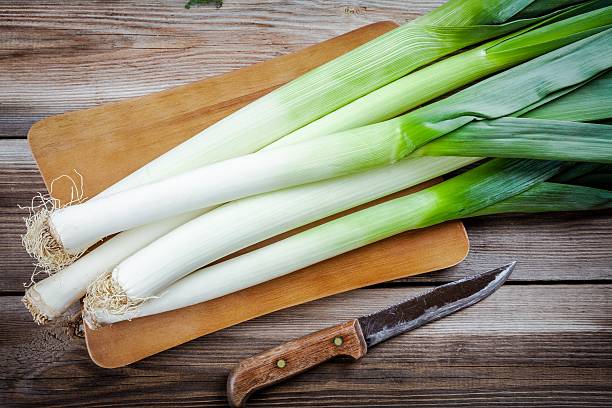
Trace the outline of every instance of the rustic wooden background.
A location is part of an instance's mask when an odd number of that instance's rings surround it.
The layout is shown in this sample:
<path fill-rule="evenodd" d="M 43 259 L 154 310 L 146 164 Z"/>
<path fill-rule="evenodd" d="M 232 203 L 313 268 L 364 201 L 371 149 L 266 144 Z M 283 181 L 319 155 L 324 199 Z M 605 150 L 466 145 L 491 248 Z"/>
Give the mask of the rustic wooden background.
<path fill-rule="evenodd" d="M 0 0 L 0 311 L 0 406 L 95 406 L 112 405 L 225 406 L 224 385 L 228 370 L 240 359 L 300 335 L 386 306 L 439 283 L 515 260 L 520 262 L 510 282 L 491 298 L 466 311 L 380 345 L 358 363 L 334 361 L 253 397 L 251 406 L 399 406 L 612 406 L 612 212 L 487 217 L 466 221 L 472 246 L 469 257 L 456 268 L 374 288 L 359 290 L 276 313 L 197 340 L 122 369 L 104 370 L 90 362 L 79 329 L 69 322 L 53 327 L 36 327 L 19 301 L 33 267 L 19 244 L 24 212 L 18 208 L 44 187 L 24 139 L 30 126 L 43 117 L 151 92 L 225 72 L 302 48 L 372 22 L 391 19 L 401 24 L 440 4 L 442 0 L 314 1 L 263 1 L 227 0 L 220 10 L 210 6 L 184 10 L 181 0 L 77 1 Z"/>

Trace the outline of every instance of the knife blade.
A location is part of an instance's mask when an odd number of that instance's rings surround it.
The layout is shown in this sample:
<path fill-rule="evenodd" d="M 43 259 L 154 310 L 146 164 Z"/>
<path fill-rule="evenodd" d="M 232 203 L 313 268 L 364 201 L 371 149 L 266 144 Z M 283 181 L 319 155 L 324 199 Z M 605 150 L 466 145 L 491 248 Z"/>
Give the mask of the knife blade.
<path fill-rule="evenodd" d="M 364 356 L 370 348 L 388 339 L 468 307 L 491 295 L 505 282 L 514 269 L 515 262 L 481 274 L 467 277 L 438 287 L 420 295 L 372 314 L 360 317 L 341 324 L 318 331 L 243 360 L 231 371 L 227 383 L 227 393 L 230 406 L 241 407 L 253 392 L 281 381 L 305 371 L 336 356 L 346 356 L 356 360 Z"/>

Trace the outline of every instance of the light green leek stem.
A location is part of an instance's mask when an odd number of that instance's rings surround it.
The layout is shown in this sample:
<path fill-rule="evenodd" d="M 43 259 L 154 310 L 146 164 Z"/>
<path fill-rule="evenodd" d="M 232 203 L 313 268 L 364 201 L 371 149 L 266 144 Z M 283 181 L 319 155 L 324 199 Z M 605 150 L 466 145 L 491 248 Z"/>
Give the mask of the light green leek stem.
<path fill-rule="evenodd" d="M 312 138 L 387 120 L 481 78 L 528 60 L 608 28 L 612 25 L 612 6 L 572 16 L 577 10 L 571 10 L 520 31 L 435 63 L 378 89 L 311 123 L 295 131 L 266 147 L 268 149 L 299 142 Z M 560 21 L 556 21 L 563 17 L 568 17 Z"/>
<path fill-rule="evenodd" d="M 313 70 L 270 93 L 232 114 L 174 148 L 104 191 L 102 195 L 106 196 L 124 190 L 163 179 L 204 165 L 250 153 L 263 147 L 295 130 L 384 85 L 395 80 L 418 68 L 465 47 L 511 32 L 528 25 L 535 20 L 522 20 L 504 23 L 534 1 L 530 0 L 452 0 L 437 9 L 364 45 Z"/>

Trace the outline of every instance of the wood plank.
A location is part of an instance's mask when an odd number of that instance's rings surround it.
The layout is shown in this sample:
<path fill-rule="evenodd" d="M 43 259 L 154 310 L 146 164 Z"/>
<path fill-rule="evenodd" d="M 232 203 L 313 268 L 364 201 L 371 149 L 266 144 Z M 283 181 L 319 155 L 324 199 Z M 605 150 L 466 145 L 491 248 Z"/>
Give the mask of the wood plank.
<path fill-rule="evenodd" d="M 333 361 L 255 396 L 250 406 L 353 406 L 364 407 L 387 406 L 535 406 L 609 406 L 612 390 L 612 285 L 506 285 L 494 295 L 470 309 L 379 345 L 359 362 Z M 63 406 L 142 405 L 224 406 L 225 378 L 229 370 L 240 359 L 309 332 L 379 309 L 421 292 L 428 288 L 391 288 L 358 290 L 278 312 L 196 340 L 122 369 L 106 370 L 97 367 L 88 359 L 83 341 L 74 336 L 72 329 L 40 327 L 34 325 L 16 297 L 0 297 L 4 317 L 0 323 L 0 362 L 4 368 L 0 376 L 0 404 Z"/>
<path fill-rule="evenodd" d="M 602 211 L 558 213 L 497 215 L 464 220 L 471 246 L 469 255 L 461 264 L 438 273 L 412 277 L 410 281 L 445 282 L 463 276 L 481 272 L 515 260 L 520 266 L 510 279 L 518 281 L 612 280 L 612 209 Z"/>
<path fill-rule="evenodd" d="M 0 294 L 9 291 L 23 291 L 23 283 L 27 281 L 33 270 L 32 261 L 21 246 L 21 235 L 26 231 L 22 217 L 28 214 L 27 210 L 18 207 L 30 205 L 34 193 L 46 191 L 43 180 L 38 170 L 25 140 L 0 140 L 0 225 L 2 233 L 0 233 L 0 274 Z"/>
<path fill-rule="evenodd" d="M 471 249 L 467 259 L 457 266 L 448 270 L 410 278 L 421 282 L 446 281 L 485 270 L 513 260 L 519 260 L 520 266 L 511 279 L 523 281 L 587 280 L 612 280 L 612 210 L 584 213 L 567 213 L 494 216 L 465 220 L 471 243 Z M 17 205 L 27 205 L 36 193 L 45 189 L 29 151 L 25 140 L 0 140 L 0 223 L 4 232 L 0 235 L 0 274 L 4 277 L 0 281 L 0 293 L 23 290 L 22 283 L 28 280 L 32 270 L 31 261 L 21 247 L 19 235 L 23 233 L 23 222 L 21 218 L 28 212 L 18 209 Z"/>
<path fill-rule="evenodd" d="M 443 0 L 398 1 L 378 0 L 356 2 L 291 0 L 285 1 L 228 0 L 220 11 L 208 6 L 185 11 L 180 0 L 128 0 L 120 2 L 0 0 L 0 137 L 23 138 L 34 121 L 50 115 L 148 93 L 225 72 L 293 51 L 371 22 L 390 19 L 400 23 L 440 4 Z M 333 362 L 255 398 L 252 406 L 535 406 L 610 406 L 611 391 L 610 285 L 505 286 L 496 296 L 466 314 L 478 311 L 466 324 L 441 321 L 444 331 L 433 332 L 434 325 L 381 346 L 359 364 Z M 271 315 L 189 343 L 128 368 L 109 371 L 95 367 L 88 358 L 82 340 L 72 338 L 66 328 L 44 329 L 35 327 L 15 296 L 0 297 L 4 320 L 0 324 L 0 349 L 3 368 L 0 378 L 0 406 L 168 405 L 226 406 L 223 391 L 225 373 L 240 358 L 313 330 L 383 305 L 381 297 L 390 303 L 412 291 L 367 289 Z M 473 242 L 470 256 L 457 268 L 423 277 L 419 281 L 445 280 L 493 266 L 512 257 L 521 261 L 515 280 L 611 279 L 612 211 L 587 214 L 491 217 L 466 222 Z M 0 277 L 0 295 L 22 290 L 21 283 L 31 274 L 30 262 L 18 245 L 22 214 L 15 205 L 28 203 L 34 192 L 45 190 L 27 149 L 0 141 Z M 363 306 L 350 306 L 345 296 L 358 298 Z"/>
<path fill-rule="evenodd" d="M 278 1 L 230 0 L 220 9 L 209 7 L 183 9 L 184 0 L 130 0 L 119 2 L 93 2 L 84 0 L 64 2 L 1 0 L 0 5 L 0 81 L 3 91 L 0 97 L 0 137 L 25 137 L 30 125 L 43 117 L 153 92 L 227 72 L 304 48 L 373 22 L 393 20 L 399 23 L 412 19 L 444 2 L 440 0 L 405 2 L 377 0 L 369 1 L 366 7 L 350 2 L 333 1 L 315 2 L 304 0 Z"/>

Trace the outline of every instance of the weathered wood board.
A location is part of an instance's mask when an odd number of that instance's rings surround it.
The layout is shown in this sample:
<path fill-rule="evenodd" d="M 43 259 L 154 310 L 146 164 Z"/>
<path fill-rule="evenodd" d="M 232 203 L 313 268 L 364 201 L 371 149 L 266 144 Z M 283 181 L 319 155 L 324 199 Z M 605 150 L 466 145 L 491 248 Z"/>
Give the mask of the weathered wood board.
<path fill-rule="evenodd" d="M 410 0 L 326 1 L 226 0 L 221 10 L 210 6 L 185 10 L 182 0 L 126 0 L 119 2 L 95 2 L 80 0 L 64 2 L 0 0 L 0 297 L 3 318 L 0 322 L 0 406 L 171 406 L 226 407 L 225 386 L 227 373 L 239 360 L 302 335 L 388 305 L 428 288 L 409 286 L 450 281 L 516 259 L 520 263 L 509 282 L 492 297 L 462 313 L 381 344 L 358 363 L 334 361 L 252 397 L 249 407 L 489 407 L 544 406 L 609 407 L 612 400 L 612 292 L 612 211 L 483 217 L 464 221 L 470 236 L 470 254 L 461 264 L 440 272 L 424 274 L 375 288 L 357 290 L 276 312 L 191 341 L 119 370 L 108 370 L 95 366 L 88 357 L 84 339 L 74 335 L 74 325 L 37 327 L 19 300 L 32 270 L 31 260 L 19 245 L 26 211 L 17 209 L 45 187 L 24 138 L 30 126 L 40 118 L 142 95 L 227 72 L 297 50 L 373 22 L 391 19 L 401 24 L 440 5 L 445 0 Z"/>

